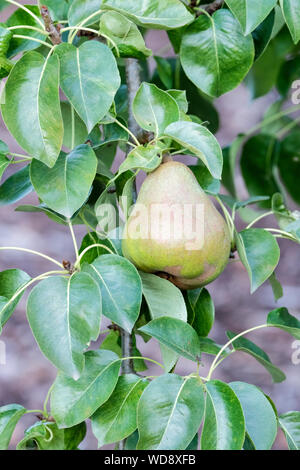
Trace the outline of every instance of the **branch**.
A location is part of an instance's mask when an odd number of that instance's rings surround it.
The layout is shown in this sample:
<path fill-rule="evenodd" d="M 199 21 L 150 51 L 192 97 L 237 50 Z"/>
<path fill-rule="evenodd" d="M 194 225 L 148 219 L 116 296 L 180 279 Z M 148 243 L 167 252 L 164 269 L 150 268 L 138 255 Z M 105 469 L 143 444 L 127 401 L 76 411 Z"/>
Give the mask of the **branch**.
<path fill-rule="evenodd" d="M 54 45 L 57 45 L 61 43 L 60 30 L 60 25 L 54 26 L 53 22 L 48 9 L 46 6 L 42 6 L 41 9 L 41 15 L 43 19 L 45 26 L 46 31 L 49 32 L 49 37 Z"/>
<path fill-rule="evenodd" d="M 223 6 L 224 0 L 215 0 L 215 1 L 209 4 L 204 5 L 199 7 L 206 11 L 211 15 L 212 14 Z M 199 15 L 203 14 L 200 10 L 198 14 Z"/>

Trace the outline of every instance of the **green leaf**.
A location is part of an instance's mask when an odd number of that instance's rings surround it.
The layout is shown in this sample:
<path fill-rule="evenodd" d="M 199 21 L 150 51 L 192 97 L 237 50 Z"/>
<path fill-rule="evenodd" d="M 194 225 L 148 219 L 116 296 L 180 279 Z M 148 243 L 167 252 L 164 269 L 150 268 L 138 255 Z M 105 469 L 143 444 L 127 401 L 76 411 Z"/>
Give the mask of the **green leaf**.
<path fill-rule="evenodd" d="M 18 206 L 15 210 L 17 212 L 38 213 L 43 213 L 56 223 L 62 224 L 63 225 L 67 225 L 68 223 L 67 219 L 63 216 L 62 216 L 48 208 L 45 204 L 41 204 L 37 206 L 29 205 L 22 205 Z"/>
<path fill-rule="evenodd" d="M 199 336 L 204 337 L 208 336 L 214 323 L 215 311 L 213 301 L 208 291 L 204 288 L 189 290 L 187 293 L 188 300 L 194 314 L 194 319 L 191 325 L 196 331 Z"/>
<path fill-rule="evenodd" d="M 300 205 L 300 190 L 298 182 L 298 177 L 300 169 L 300 151 L 299 147 L 300 143 L 300 131 L 295 131 L 285 138 L 281 144 L 281 146 L 278 164 L 279 169 L 281 178 L 283 182 L 289 193 L 296 202 Z"/>
<path fill-rule="evenodd" d="M 36 27 L 41 29 L 41 26 L 34 18 L 21 8 L 16 9 L 12 15 L 7 19 L 5 23 L 7 27 L 20 26 L 29 26 Z M 40 47 L 40 43 L 31 40 L 19 38 L 13 38 L 10 42 L 7 56 L 10 57 L 9 58 L 21 53 L 27 51 Z M 16 30 L 14 34 L 23 35 L 28 37 L 35 38 L 42 40 L 45 40 L 45 36 L 34 30 L 29 29 L 24 27 Z M 39 9 L 37 5 L 26 5 L 27 8 L 38 17 L 42 20 Z"/>
<path fill-rule="evenodd" d="M 139 402 L 138 409 L 138 421 L 139 439 L 137 447 L 138 450 L 184 450 L 188 446 L 200 427 L 204 411 L 204 395 L 203 388 L 200 382 L 197 378 L 184 378 L 174 374 L 166 374 L 153 380 L 145 390 Z"/>
<path fill-rule="evenodd" d="M 70 25 L 73 26 L 77 25 L 81 23 L 90 16 L 97 12 L 101 8 L 102 0 L 89 0 L 88 2 L 85 0 L 73 0 L 68 13 L 68 20 Z M 88 21 L 84 23 L 85 28 L 90 25 L 95 24 L 99 21 L 100 15 L 99 11 L 99 15 L 95 15 Z"/>
<path fill-rule="evenodd" d="M 84 368 L 84 352 L 91 340 L 96 340 L 100 331 L 101 309 L 101 297 L 98 285 L 87 273 L 75 273 L 70 278 L 60 277 L 54 277 L 43 280 L 31 291 L 27 305 L 27 315 L 30 326 L 37 342 L 42 352 L 56 367 L 75 379 L 79 377 Z"/>
<path fill-rule="evenodd" d="M 155 85 L 147 83 L 142 83 L 133 101 L 133 110 L 134 116 L 138 124 L 145 130 L 154 132 L 156 136 L 161 136 L 164 132 L 167 126 L 173 122 L 179 120 L 179 109 L 175 100 L 166 92 L 160 89 Z"/>
<path fill-rule="evenodd" d="M 148 383 L 147 379 L 140 378 L 132 374 L 127 374 L 120 377 L 115 389 L 110 397 L 96 412 L 91 418 L 92 424 L 92 429 L 94 434 L 98 440 L 98 446 L 99 448 L 107 444 L 118 442 L 126 438 L 136 430 L 137 426 L 137 406 L 143 391 L 147 387 Z"/>
<path fill-rule="evenodd" d="M 40 162 L 33 160 L 30 167 L 30 174 L 32 183 L 38 195 L 49 208 L 70 219 L 76 211 L 84 204 L 89 194 L 96 173 L 97 165 L 97 159 L 94 152 L 89 145 L 81 145 L 77 147 L 68 155 L 62 152 L 53 168 L 48 168 Z"/>
<path fill-rule="evenodd" d="M 283 288 L 281 284 L 276 277 L 275 272 L 273 272 L 273 274 L 268 278 L 270 285 L 271 285 L 275 301 L 279 300 L 282 296 L 283 298 Z"/>
<path fill-rule="evenodd" d="M 79 255 L 87 248 L 92 245 L 97 244 L 101 244 L 105 246 L 110 250 L 115 251 L 114 243 L 109 239 L 102 239 L 98 237 L 97 233 L 93 232 L 90 232 L 85 235 L 83 239 L 79 251 Z M 109 253 L 106 249 L 98 246 L 90 249 L 87 251 L 81 260 L 81 264 L 86 263 L 91 264 L 94 260 L 100 256 Z"/>
<path fill-rule="evenodd" d="M 256 450 L 269 450 L 271 449 L 277 434 L 277 419 L 273 409 L 268 399 L 260 389 L 247 383 L 239 382 L 231 382 L 229 385 L 237 396 L 242 406 L 245 419 L 246 431 Z"/>
<path fill-rule="evenodd" d="M 23 149 L 31 156 L 41 161 L 50 167 L 54 165 L 61 149 L 63 138 L 63 125 L 60 107 L 59 94 L 59 62 L 56 54 L 46 59 L 39 53 L 32 51 L 24 55 L 15 65 L 8 78 L 5 89 L 5 102 L 1 106 L 3 119 L 9 131 Z"/>
<path fill-rule="evenodd" d="M 247 270 L 251 284 L 251 294 L 268 279 L 275 269 L 279 261 L 280 256 L 280 252 L 278 244 L 274 236 L 270 233 L 263 229 L 252 228 L 241 231 L 236 237 L 237 249 L 242 262 Z"/>
<path fill-rule="evenodd" d="M 169 89 L 168 91 L 167 89 L 167 93 L 173 97 L 177 103 L 180 111 L 184 112 L 182 113 L 187 113 L 189 105 L 187 98 L 186 91 L 184 90 Z"/>
<path fill-rule="evenodd" d="M 151 321 L 146 325 L 139 329 L 141 331 L 157 339 L 163 344 L 180 355 L 181 356 L 193 361 L 198 361 L 201 353 L 200 348 L 200 343 L 199 338 L 195 330 L 188 324 L 181 320 L 167 316 L 162 316 Z"/>
<path fill-rule="evenodd" d="M 22 292 L 15 300 L 8 304 L 8 303 L 19 289 L 23 287 L 30 281 L 30 277 L 25 272 L 18 269 L 11 269 L 0 272 L 0 331 L 1 333 L 1 328 L 8 320 L 14 311 L 23 294 Z"/>
<path fill-rule="evenodd" d="M 135 267 L 127 259 L 114 255 L 103 255 L 98 258 L 90 265 L 84 265 L 82 269 L 92 275 L 99 285 L 102 295 L 103 314 L 130 333 L 138 317 L 140 309 L 142 294 L 141 280 Z"/>
<path fill-rule="evenodd" d="M 240 23 L 242 27 L 245 34 L 246 35 L 250 34 L 254 29 L 258 27 L 274 8 L 277 3 L 277 0 L 263 0 L 265 1 L 257 0 L 226 0 L 226 3 Z"/>
<path fill-rule="evenodd" d="M 285 375 L 277 366 L 273 365 L 268 355 L 259 347 L 254 343 L 246 338 L 240 337 L 235 340 L 232 344 L 234 349 L 237 351 L 242 351 L 250 355 L 256 359 L 270 374 L 272 378 L 275 383 L 279 383 L 285 380 Z M 227 335 L 230 340 L 234 338 L 237 334 L 227 330 Z"/>
<path fill-rule="evenodd" d="M 135 0 L 127 0 L 125 4 L 123 0 L 103 0 L 102 9 L 111 9 L 120 12 L 137 24 L 146 28 L 157 29 L 170 29 L 179 27 L 189 23 L 193 20 L 193 16 L 188 11 L 184 5 L 178 0 L 142 0 L 137 3 Z"/>
<path fill-rule="evenodd" d="M 61 101 L 61 107 L 64 129 L 63 145 L 71 150 L 75 147 L 86 142 L 88 137 L 88 133 L 85 125 L 83 121 L 79 118 L 78 114 L 74 111 L 74 143 L 72 140 L 73 136 L 72 135 L 73 130 L 72 118 L 73 120 L 72 113 L 72 107 L 69 102 L 65 101 Z"/>
<path fill-rule="evenodd" d="M 221 185 L 220 184 L 220 180 L 213 178 L 211 174 L 207 168 L 199 162 L 199 164 L 189 166 L 189 167 L 195 176 L 199 184 L 204 191 L 211 195 L 217 195 L 219 194 Z"/>
<path fill-rule="evenodd" d="M 70 4 L 70 3 L 74 3 L 73 0 L 69 1 L 70 0 L 43 0 L 43 4 L 47 6 L 49 9 L 50 14 L 52 19 L 55 21 L 63 20 L 67 19 L 67 15 Z"/>
<path fill-rule="evenodd" d="M 51 412 L 59 428 L 71 427 L 83 421 L 88 418 L 104 403 L 108 400 L 116 385 L 118 378 L 121 363 L 119 358 L 113 352 L 101 350 L 102 351 L 88 351 L 85 355 L 85 368 L 80 378 L 76 381 L 60 372 L 55 382 L 51 395 Z"/>
<path fill-rule="evenodd" d="M 95 41 L 89 41 L 84 43 L 78 49 L 75 46 L 63 44 L 55 51 L 59 53 L 61 66 L 60 83 L 62 90 L 74 107 L 77 113 L 85 123 L 90 133 L 94 127 L 108 112 L 113 102 L 114 96 L 120 85 L 120 78 L 116 62 L 112 52 L 106 45 Z"/>
<path fill-rule="evenodd" d="M 21 417 L 26 411 L 26 409 L 20 405 L 14 404 L 10 404 L 12 405 L 8 405 L 0 407 L 0 450 L 7 450 L 12 435 L 16 425 Z"/>
<path fill-rule="evenodd" d="M 144 59 L 144 58 L 152 55 L 152 51 L 146 47 L 144 39 L 137 26 L 121 14 L 114 11 L 110 11 L 102 14 L 100 21 L 100 34 L 104 34 L 114 42 L 118 46 L 118 50 L 121 57 L 133 57 L 139 59 Z"/>
<path fill-rule="evenodd" d="M 210 355 L 214 355 L 214 356 L 218 354 L 222 348 L 222 346 L 218 344 L 213 340 L 211 338 L 201 337 L 200 338 L 200 345 L 201 353 L 209 354 Z M 222 352 L 222 356 L 226 356 L 231 353 L 230 352 L 230 351 L 231 350 L 227 349 L 226 350 Z"/>
<path fill-rule="evenodd" d="M 126 158 L 121 164 L 119 168 L 118 175 L 128 170 L 140 169 L 146 172 L 150 172 L 156 169 L 160 165 L 161 161 L 161 157 L 158 156 L 158 148 L 151 146 L 146 147 L 142 146 L 138 146 L 131 151 Z"/>
<path fill-rule="evenodd" d="M 17 450 L 77 450 L 78 446 L 84 438 L 86 433 L 86 424 L 82 423 L 69 429 L 59 429 L 55 423 L 45 421 L 47 422 L 38 422 L 26 430 L 24 438 L 17 444 Z"/>
<path fill-rule="evenodd" d="M 2 176 L 8 166 L 9 166 L 10 162 L 9 158 L 5 155 L 0 153 L 0 181 L 1 181 Z"/>
<path fill-rule="evenodd" d="M 267 47 L 271 39 L 275 21 L 275 10 L 272 10 L 271 12 L 260 25 L 256 27 L 256 28 L 252 33 L 255 49 L 255 60 L 257 60 L 263 53 Z"/>
<path fill-rule="evenodd" d="M 280 4 L 285 21 L 288 27 L 292 37 L 295 44 L 297 44 L 300 39 L 300 6 L 298 0 L 280 0 Z"/>
<path fill-rule="evenodd" d="M 230 386 L 218 380 L 212 380 L 206 384 L 207 393 L 206 400 L 205 418 L 201 438 L 201 450 L 241 450 L 244 442 L 245 434 L 245 421 L 241 405 L 236 395 L 230 387 Z"/>
<path fill-rule="evenodd" d="M 300 321 L 295 317 L 289 314 L 288 310 L 284 307 L 280 308 L 274 310 L 270 312 L 268 316 L 267 321 L 268 326 L 272 326 L 280 329 L 287 332 L 295 338 L 300 339 Z"/>
<path fill-rule="evenodd" d="M 173 73 L 172 66 L 168 60 L 162 57 L 158 56 L 154 56 L 154 59 L 156 63 L 157 72 L 160 79 L 165 87 L 168 89 L 172 88 L 173 84 Z"/>
<path fill-rule="evenodd" d="M 203 14 L 185 30 L 182 40 L 180 52 L 180 57 L 183 68 L 189 79 L 199 88 L 207 94 L 214 97 L 219 96 L 235 88 L 244 78 L 252 65 L 254 58 L 254 44 L 251 36 L 244 36 L 240 25 L 229 10 L 224 9 L 216 11 L 212 16 Z"/>
<path fill-rule="evenodd" d="M 287 440 L 288 444 L 290 450 L 300 450 L 300 412 L 294 411 L 289 412 L 279 416 L 279 424 L 285 435 Z"/>
<path fill-rule="evenodd" d="M 0 207 L 3 206 L 15 203 L 30 193 L 33 189 L 30 179 L 29 172 L 29 166 L 25 166 L 25 167 L 15 173 L 9 177 L 4 181 L 0 187 Z"/>

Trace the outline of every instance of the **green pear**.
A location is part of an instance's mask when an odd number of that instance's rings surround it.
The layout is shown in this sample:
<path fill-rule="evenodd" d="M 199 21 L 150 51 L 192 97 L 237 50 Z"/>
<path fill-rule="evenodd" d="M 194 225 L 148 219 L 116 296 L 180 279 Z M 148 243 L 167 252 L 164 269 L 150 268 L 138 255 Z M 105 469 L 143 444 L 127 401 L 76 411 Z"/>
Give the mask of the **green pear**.
<path fill-rule="evenodd" d="M 125 226 L 122 244 L 123 254 L 139 269 L 145 272 L 155 273 L 168 279 L 181 289 L 192 289 L 203 286 L 213 281 L 224 269 L 229 259 L 230 251 L 230 234 L 226 222 L 209 198 L 201 188 L 191 170 L 185 165 L 179 162 L 168 161 L 163 163 L 153 172 L 148 175 L 141 187 L 136 204 L 133 208 Z"/>

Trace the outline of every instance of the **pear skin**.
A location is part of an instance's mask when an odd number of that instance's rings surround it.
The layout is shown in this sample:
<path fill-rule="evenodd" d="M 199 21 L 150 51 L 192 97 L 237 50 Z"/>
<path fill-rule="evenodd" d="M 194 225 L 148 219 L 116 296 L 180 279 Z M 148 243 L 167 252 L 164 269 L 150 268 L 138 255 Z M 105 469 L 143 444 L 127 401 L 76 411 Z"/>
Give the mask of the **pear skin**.
<path fill-rule="evenodd" d="M 168 279 L 181 289 L 192 289 L 206 285 L 216 279 L 224 269 L 229 259 L 231 243 L 228 227 L 224 219 L 200 186 L 191 170 L 183 163 L 172 161 L 168 161 L 159 166 L 156 170 L 148 175 L 141 187 L 137 201 L 127 221 L 124 231 L 122 246 L 124 256 L 130 260 L 137 268 L 145 272 L 155 273 Z"/>

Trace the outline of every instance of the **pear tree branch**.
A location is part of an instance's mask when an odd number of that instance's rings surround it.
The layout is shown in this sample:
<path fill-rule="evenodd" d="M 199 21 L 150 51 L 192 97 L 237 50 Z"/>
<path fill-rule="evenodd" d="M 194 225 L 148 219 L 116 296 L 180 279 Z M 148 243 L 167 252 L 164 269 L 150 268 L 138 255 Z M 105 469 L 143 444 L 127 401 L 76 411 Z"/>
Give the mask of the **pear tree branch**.
<path fill-rule="evenodd" d="M 61 43 L 60 28 L 60 26 L 54 26 L 50 13 L 47 7 L 45 6 L 41 6 L 41 15 L 43 19 L 45 26 L 46 31 L 49 33 L 49 37 L 54 45 L 57 45 Z"/>

